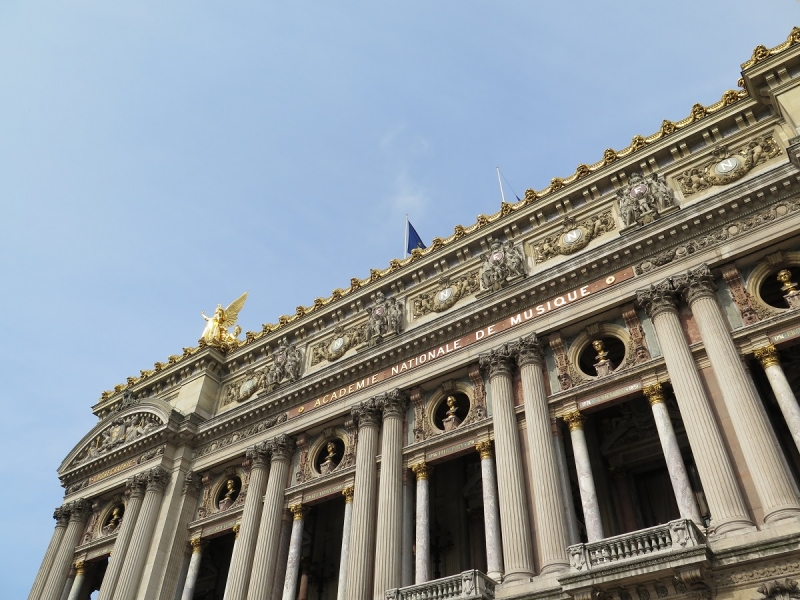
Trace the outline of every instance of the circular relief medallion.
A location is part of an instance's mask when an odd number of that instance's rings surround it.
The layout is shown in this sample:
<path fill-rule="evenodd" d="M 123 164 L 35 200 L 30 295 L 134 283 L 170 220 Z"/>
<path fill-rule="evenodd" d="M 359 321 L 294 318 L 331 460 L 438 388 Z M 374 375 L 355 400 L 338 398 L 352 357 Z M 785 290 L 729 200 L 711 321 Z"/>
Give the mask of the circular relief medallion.
<path fill-rule="evenodd" d="M 722 175 L 726 175 L 731 173 L 739 168 L 741 161 L 737 157 L 733 156 L 725 159 L 719 162 L 714 166 L 714 170 L 717 174 Z"/>
<path fill-rule="evenodd" d="M 584 237 L 584 230 L 578 227 L 562 234 L 561 239 L 562 244 L 566 246 L 572 246 L 580 242 Z"/>
<path fill-rule="evenodd" d="M 344 345 L 345 341 L 344 337 L 339 337 L 335 339 L 334 339 L 330 346 L 330 351 L 332 352 L 336 352 L 340 350 Z"/>
<path fill-rule="evenodd" d="M 439 291 L 436 298 L 439 303 L 444 303 L 448 301 L 453 295 L 454 291 L 452 287 L 448 287 Z"/>
<path fill-rule="evenodd" d="M 249 397 L 255 390 L 256 384 L 257 382 L 255 378 L 251 378 L 246 380 L 241 384 L 239 392 L 241 399 L 245 399 Z"/>
<path fill-rule="evenodd" d="M 501 250 L 497 250 L 490 255 L 489 260 L 493 265 L 497 265 L 501 264 L 504 258 L 504 252 Z"/>
<path fill-rule="evenodd" d="M 640 183 L 630 188 L 630 195 L 634 198 L 640 198 L 647 194 L 648 190 L 648 186 L 644 183 Z"/>

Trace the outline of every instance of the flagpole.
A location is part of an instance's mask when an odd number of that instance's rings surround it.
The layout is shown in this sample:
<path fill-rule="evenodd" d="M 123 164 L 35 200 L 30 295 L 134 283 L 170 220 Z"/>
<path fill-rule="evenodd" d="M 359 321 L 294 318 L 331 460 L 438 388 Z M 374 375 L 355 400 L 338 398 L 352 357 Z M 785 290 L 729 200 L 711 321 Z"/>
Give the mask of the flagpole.
<path fill-rule="evenodd" d="M 408 240 L 408 214 L 406 214 L 405 225 L 404 243 L 403 252 L 403 256 L 404 260 L 407 256 Z"/>
<path fill-rule="evenodd" d="M 501 198 L 503 203 L 505 204 L 505 200 L 502 182 L 499 167 L 496 167 L 497 175 L 501 193 Z"/>

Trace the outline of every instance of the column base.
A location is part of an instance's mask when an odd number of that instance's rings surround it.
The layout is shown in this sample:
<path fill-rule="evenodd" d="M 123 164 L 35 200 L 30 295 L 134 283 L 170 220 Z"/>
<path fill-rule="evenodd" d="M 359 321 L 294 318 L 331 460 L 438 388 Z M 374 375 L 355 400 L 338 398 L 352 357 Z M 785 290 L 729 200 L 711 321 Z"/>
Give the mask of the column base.
<path fill-rule="evenodd" d="M 514 583 L 523 583 L 530 582 L 534 577 L 534 573 L 530 571 L 517 571 L 515 572 L 508 572 L 504 575 L 503 580 L 503 584 Z"/>
<path fill-rule="evenodd" d="M 800 508 L 796 504 L 776 508 L 772 510 L 764 515 L 764 523 L 771 523 L 777 521 L 788 519 L 797 519 L 800 515 Z"/>
<path fill-rule="evenodd" d="M 487 575 L 489 577 L 499 584 L 502 582 L 503 578 L 503 573 L 499 571 L 491 571 L 493 572 L 488 572 Z"/>
<path fill-rule="evenodd" d="M 570 566 L 568 562 L 562 563 L 552 563 L 543 567 L 540 572 L 540 576 L 546 575 L 551 573 L 555 573 L 563 571 L 569 569 Z"/>
<path fill-rule="evenodd" d="M 757 530 L 755 524 L 746 519 L 735 519 L 719 523 L 713 521 L 708 529 L 708 535 L 710 536 L 717 537 L 736 532 L 737 533 L 743 533 Z"/>

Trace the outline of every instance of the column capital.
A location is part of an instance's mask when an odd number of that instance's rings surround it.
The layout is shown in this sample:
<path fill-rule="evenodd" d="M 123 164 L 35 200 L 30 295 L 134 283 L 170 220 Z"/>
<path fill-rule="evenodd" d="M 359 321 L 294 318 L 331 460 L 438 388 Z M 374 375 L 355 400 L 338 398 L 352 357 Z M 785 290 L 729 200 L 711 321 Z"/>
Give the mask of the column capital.
<path fill-rule="evenodd" d="M 479 356 L 479 362 L 482 369 L 488 372 L 490 378 L 500 375 L 504 375 L 511 376 L 514 355 L 511 348 L 508 343 L 501 346 Z"/>
<path fill-rule="evenodd" d="M 266 468 L 269 463 L 269 446 L 267 442 L 262 442 L 247 448 L 245 452 L 245 459 L 242 463 L 250 469 L 255 468 Z"/>
<path fill-rule="evenodd" d="M 717 287 L 710 269 L 707 264 L 702 264 L 672 278 L 674 288 L 682 294 L 689 306 L 696 300 L 703 297 L 714 297 Z"/>
<path fill-rule="evenodd" d="M 384 420 L 388 418 L 395 417 L 401 418 L 404 417 L 408 402 L 407 397 L 399 390 L 395 389 L 386 392 L 379 397 L 378 401 L 381 408 Z"/>
<path fill-rule="evenodd" d="M 138 473 L 129 478 L 126 483 L 126 492 L 130 498 L 143 496 L 147 483 L 147 478 L 145 473 Z"/>
<path fill-rule="evenodd" d="M 346 504 L 350 504 L 353 502 L 354 492 L 354 487 L 350 486 L 342 489 L 342 494 L 345 498 Z"/>
<path fill-rule="evenodd" d="M 415 473 L 417 480 L 427 480 L 429 476 L 434 469 L 425 462 L 420 462 L 410 466 L 411 470 Z"/>
<path fill-rule="evenodd" d="M 753 355 L 759 361 L 764 369 L 776 365 L 780 366 L 780 362 L 777 348 L 771 343 L 755 349 Z"/>
<path fill-rule="evenodd" d="M 296 504 L 289 507 L 289 511 L 292 513 L 294 521 L 298 521 L 303 520 L 305 516 L 308 512 L 308 508 L 301 504 Z"/>
<path fill-rule="evenodd" d="M 358 406 L 351 408 L 351 414 L 359 429 L 365 426 L 379 426 L 381 417 L 381 409 L 376 398 L 371 398 L 362 402 Z"/>
<path fill-rule="evenodd" d="M 521 367 L 531 364 L 542 366 L 544 359 L 541 345 L 535 333 L 531 333 L 530 335 L 520 338 L 517 343 L 513 345 L 512 350 L 514 352 L 517 364 Z"/>
<path fill-rule="evenodd" d="M 72 522 L 85 522 L 88 518 L 91 511 L 89 503 L 86 499 L 80 498 L 71 502 L 69 508 L 69 514 L 70 512 L 69 520 Z"/>
<path fill-rule="evenodd" d="M 238 538 L 241 528 L 241 524 L 242 523 L 238 522 L 233 525 L 232 530 L 235 536 L 235 539 L 239 539 Z"/>
<path fill-rule="evenodd" d="M 57 521 L 56 526 L 64 526 L 68 523 L 70 514 L 69 507 L 65 505 L 55 509 L 54 511 L 53 518 Z"/>
<path fill-rule="evenodd" d="M 664 311 L 676 312 L 676 292 L 673 288 L 670 279 L 664 279 L 646 288 L 640 289 L 636 291 L 636 296 L 637 302 L 646 312 L 652 318 Z"/>
<path fill-rule="evenodd" d="M 661 403 L 665 403 L 665 397 L 663 389 L 661 383 L 656 383 L 651 385 L 645 386 L 643 389 L 643 393 L 648 400 L 651 406 Z"/>
<path fill-rule="evenodd" d="M 268 442 L 269 454 L 270 452 L 272 462 L 279 461 L 289 461 L 294 453 L 296 445 L 294 439 L 285 434 L 281 434 L 272 439 Z"/>
<path fill-rule="evenodd" d="M 489 459 L 493 458 L 493 453 L 492 442 L 489 440 L 485 440 L 476 444 L 475 448 L 479 453 L 481 460 L 485 459 Z"/>
<path fill-rule="evenodd" d="M 184 482 L 182 492 L 183 495 L 194 495 L 198 494 L 202 487 L 201 475 L 193 471 L 189 471 L 184 474 Z"/>
<path fill-rule="evenodd" d="M 201 553 L 208 546 L 209 542 L 199 537 L 190 539 L 189 543 L 192 549 L 192 553 Z"/>
<path fill-rule="evenodd" d="M 146 472 L 147 482 L 147 491 L 152 491 L 163 492 L 171 478 L 171 474 L 163 468 L 159 466 L 157 466 L 150 469 Z"/>
<path fill-rule="evenodd" d="M 576 410 L 568 413 L 563 416 L 564 421 L 568 424 L 570 431 L 583 430 L 584 416 L 580 412 Z"/>
<path fill-rule="evenodd" d="M 77 575 L 81 575 L 85 574 L 85 561 L 82 559 L 80 559 L 74 562 L 74 567 L 76 574 Z"/>

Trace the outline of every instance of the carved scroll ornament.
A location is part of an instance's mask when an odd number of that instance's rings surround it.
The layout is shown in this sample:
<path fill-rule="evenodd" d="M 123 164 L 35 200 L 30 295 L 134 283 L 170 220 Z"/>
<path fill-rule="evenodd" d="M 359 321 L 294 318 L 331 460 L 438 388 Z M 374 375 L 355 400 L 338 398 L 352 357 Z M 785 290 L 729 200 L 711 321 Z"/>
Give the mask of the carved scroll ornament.
<path fill-rule="evenodd" d="M 591 240 L 615 229 L 615 223 L 610 210 L 609 210 L 576 223 L 575 219 L 571 217 L 566 217 L 563 223 L 562 230 L 537 242 L 533 247 L 534 263 L 539 264 L 559 255 L 567 255 L 585 248 Z"/>
<path fill-rule="evenodd" d="M 480 287 L 480 283 L 477 271 L 454 280 L 446 275 L 440 277 L 435 290 L 421 294 L 413 299 L 413 315 L 415 319 L 434 312 L 438 313 L 446 311 L 463 298 L 478 291 Z"/>

